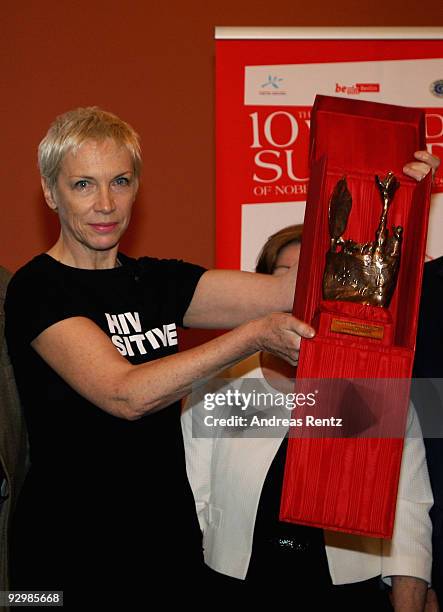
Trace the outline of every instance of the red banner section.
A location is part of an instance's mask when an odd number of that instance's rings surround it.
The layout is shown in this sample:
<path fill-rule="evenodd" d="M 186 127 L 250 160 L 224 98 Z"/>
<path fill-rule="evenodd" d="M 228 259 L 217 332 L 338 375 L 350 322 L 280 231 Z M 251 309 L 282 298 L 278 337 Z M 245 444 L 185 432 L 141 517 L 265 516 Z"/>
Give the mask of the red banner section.
<path fill-rule="evenodd" d="M 311 109 L 316 93 L 425 108 L 427 147 L 436 156 L 443 157 L 443 81 L 441 77 L 441 59 L 443 55 L 443 42 L 439 40 L 295 40 L 218 40 L 216 65 L 217 213 L 217 267 L 253 269 L 254 252 L 270 234 L 291 222 L 296 223 L 303 219 L 308 183 L 308 149 Z M 434 210 L 431 214 L 431 224 L 443 224 L 443 174 L 441 169 L 434 182 Z M 443 253 L 442 241 L 436 235 L 434 243 L 427 246 L 432 257 Z M 287 215 L 281 215 L 282 204 L 293 206 Z M 256 234 L 256 241 L 250 239 L 251 234 Z M 268 206 L 258 212 L 257 207 Z"/>

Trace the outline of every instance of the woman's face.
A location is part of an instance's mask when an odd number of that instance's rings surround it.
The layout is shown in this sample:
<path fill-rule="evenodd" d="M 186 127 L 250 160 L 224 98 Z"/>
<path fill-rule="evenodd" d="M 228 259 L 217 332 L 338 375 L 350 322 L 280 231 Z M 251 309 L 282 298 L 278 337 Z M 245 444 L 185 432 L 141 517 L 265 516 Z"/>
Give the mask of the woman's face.
<path fill-rule="evenodd" d="M 272 274 L 276 276 L 281 275 L 288 271 L 289 268 L 297 264 L 299 260 L 301 244 L 297 242 L 292 242 L 287 245 L 280 250 L 278 254 Z"/>
<path fill-rule="evenodd" d="M 55 188 L 51 192 L 43 179 L 43 188 L 48 205 L 56 211 L 59 216 L 64 240 L 74 248 L 80 243 L 83 248 L 94 251 L 106 251 L 116 246 L 129 223 L 132 207 L 138 188 L 138 181 L 134 175 L 131 155 L 125 146 L 119 146 L 113 139 L 107 139 L 101 142 L 87 140 L 75 151 L 68 152 L 63 159 Z"/>

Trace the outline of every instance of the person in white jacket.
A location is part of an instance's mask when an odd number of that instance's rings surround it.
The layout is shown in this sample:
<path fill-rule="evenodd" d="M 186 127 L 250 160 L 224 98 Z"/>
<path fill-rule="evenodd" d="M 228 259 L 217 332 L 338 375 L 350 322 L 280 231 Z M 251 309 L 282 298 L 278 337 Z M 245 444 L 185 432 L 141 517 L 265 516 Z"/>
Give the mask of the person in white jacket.
<path fill-rule="evenodd" d="M 271 582 L 277 578 L 300 593 L 309 594 L 311 606 L 325 596 L 329 598 L 332 609 L 348 610 L 393 610 L 412 611 L 424 610 L 431 565 L 431 527 L 429 511 L 433 501 L 430 487 L 420 426 L 413 405 L 409 410 L 399 487 L 393 540 L 385 540 L 317 529 L 279 522 L 278 512 L 288 429 L 281 429 L 279 437 L 251 437 L 247 430 L 240 427 L 231 437 L 222 431 L 209 438 L 193 437 L 193 428 L 208 412 L 204 404 L 206 395 L 238 389 L 249 379 L 251 384 L 258 383 L 261 390 L 273 392 L 291 376 L 291 366 L 267 353 L 256 353 L 223 373 L 219 378 L 211 380 L 187 399 L 182 418 L 188 476 L 192 487 L 203 537 L 205 562 L 213 571 L 210 575 L 215 584 L 226 588 L 245 589 L 249 587 L 264 593 Z M 280 231 L 269 238 L 258 260 L 257 271 L 273 274 L 281 274 L 298 261 L 302 226 L 291 226 Z M 380 577 L 393 587 L 392 600 L 381 586 Z"/>

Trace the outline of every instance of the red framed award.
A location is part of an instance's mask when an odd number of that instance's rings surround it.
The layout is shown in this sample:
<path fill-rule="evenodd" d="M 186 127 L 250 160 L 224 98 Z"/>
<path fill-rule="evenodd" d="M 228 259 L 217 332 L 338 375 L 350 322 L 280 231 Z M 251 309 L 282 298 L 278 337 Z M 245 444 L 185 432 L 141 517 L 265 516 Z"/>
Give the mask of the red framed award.
<path fill-rule="evenodd" d="M 316 406 L 296 409 L 303 426 L 291 429 L 286 463 L 280 515 L 281 520 L 352 533 L 388 538 L 392 536 L 414 353 L 430 198 L 430 176 L 418 183 L 403 174 L 402 169 L 417 150 L 425 148 L 424 114 L 417 109 L 317 95 L 314 105 L 310 138 L 310 179 L 293 315 L 312 324 L 318 330 L 314 339 L 302 340 L 296 382 L 297 391 L 311 391 L 318 386 Z"/>

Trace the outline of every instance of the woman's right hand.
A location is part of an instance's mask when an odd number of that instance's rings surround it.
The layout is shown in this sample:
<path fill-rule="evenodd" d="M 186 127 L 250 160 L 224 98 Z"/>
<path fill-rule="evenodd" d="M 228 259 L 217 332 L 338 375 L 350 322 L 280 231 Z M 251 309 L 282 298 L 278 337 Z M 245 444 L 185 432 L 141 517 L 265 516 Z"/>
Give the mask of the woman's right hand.
<path fill-rule="evenodd" d="M 265 351 L 273 354 L 283 359 L 293 365 L 297 365 L 299 353 L 301 338 L 312 338 L 315 334 L 315 330 L 306 323 L 297 319 L 290 314 L 282 313 L 274 313 L 253 321 L 248 325 L 255 325 L 257 329 L 257 350 Z"/>

